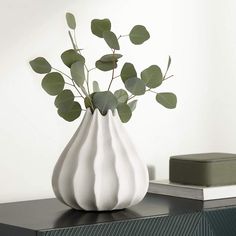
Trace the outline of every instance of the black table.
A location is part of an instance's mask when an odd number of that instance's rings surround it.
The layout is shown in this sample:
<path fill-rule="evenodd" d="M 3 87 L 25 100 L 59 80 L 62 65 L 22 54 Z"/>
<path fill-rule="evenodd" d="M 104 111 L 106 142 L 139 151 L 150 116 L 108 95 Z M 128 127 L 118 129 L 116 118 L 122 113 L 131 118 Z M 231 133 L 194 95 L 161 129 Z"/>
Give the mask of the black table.
<path fill-rule="evenodd" d="M 0 204 L 0 236 L 82 236 L 134 236 L 167 236 L 171 235 L 176 236 L 203 236 L 208 235 L 231 236 L 236 236 L 236 198 L 204 202 L 196 200 L 185 199 L 152 194 L 147 194 L 144 200 L 137 205 L 125 210 L 114 211 L 110 212 L 91 212 L 75 211 L 64 205 L 55 199 L 49 199 Z"/>

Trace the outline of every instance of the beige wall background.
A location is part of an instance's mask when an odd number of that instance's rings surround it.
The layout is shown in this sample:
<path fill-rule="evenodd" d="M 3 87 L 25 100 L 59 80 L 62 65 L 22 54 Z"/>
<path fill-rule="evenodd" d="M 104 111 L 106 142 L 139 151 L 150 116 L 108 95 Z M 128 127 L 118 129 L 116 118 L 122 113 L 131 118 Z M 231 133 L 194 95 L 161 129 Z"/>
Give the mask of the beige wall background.
<path fill-rule="evenodd" d="M 109 50 L 103 41 L 93 36 L 90 31 L 90 21 L 95 18 L 109 18 L 112 22 L 112 29 L 118 34 L 127 34 L 135 24 L 144 24 L 151 33 L 151 39 L 141 46 L 134 46 L 127 39 L 122 39 L 121 44 L 123 56 L 120 66 L 126 61 L 132 61 L 139 72 L 151 64 L 159 64 L 164 70 L 170 54 L 173 62 L 170 72 L 175 75 L 173 79 L 167 81 L 158 91 L 171 91 L 176 93 L 178 97 L 178 107 L 174 110 L 167 110 L 156 103 L 152 94 L 141 98 L 131 121 L 125 125 L 139 151 L 141 156 L 147 164 L 155 166 L 157 179 L 168 178 L 168 156 L 179 154 L 216 151 L 229 152 L 236 152 L 235 140 L 236 136 L 236 92 L 236 69 L 235 65 L 236 53 L 236 35 L 235 18 L 236 2 L 232 0 L 151 0 L 142 1 L 130 0 L 102 0 L 98 1 L 92 0 L 46 0 L 36 1 L 24 0 L 18 1 L 0 1 L 0 162 L 0 202 L 53 197 L 51 186 L 51 176 L 54 165 L 60 154 L 79 124 L 80 120 L 70 123 L 65 122 L 57 115 L 53 103 L 53 98 L 48 96 L 40 87 L 41 77 L 30 70 L 28 61 L 38 56 L 44 56 L 56 67 L 63 70 L 67 70 L 60 60 L 60 54 L 65 50 L 71 47 L 64 18 L 65 12 L 70 11 L 74 13 L 77 18 L 79 42 L 92 68 L 96 59 Z M 100 81 L 105 86 L 110 78 L 109 74 L 97 71 L 93 73 L 93 78 Z"/>

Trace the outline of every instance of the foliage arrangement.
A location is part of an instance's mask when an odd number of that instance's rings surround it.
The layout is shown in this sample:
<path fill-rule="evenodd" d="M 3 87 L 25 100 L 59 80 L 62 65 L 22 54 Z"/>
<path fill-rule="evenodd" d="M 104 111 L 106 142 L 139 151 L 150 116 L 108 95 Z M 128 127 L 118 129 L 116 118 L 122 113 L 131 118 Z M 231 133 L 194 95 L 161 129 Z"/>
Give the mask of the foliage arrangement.
<path fill-rule="evenodd" d="M 95 19 L 91 21 L 91 30 L 94 35 L 105 40 L 111 51 L 111 53 L 104 55 L 96 61 L 94 68 L 90 69 L 86 66 L 86 60 L 82 54 L 82 50 L 78 46 L 76 38 L 76 21 L 74 15 L 70 13 L 66 13 L 66 19 L 69 30 L 68 32 L 73 48 L 66 51 L 61 54 L 62 62 L 71 70 L 69 75 L 55 68 L 43 57 L 38 57 L 30 61 L 30 65 L 34 71 L 40 74 L 46 74 L 41 82 L 42 87 L 49 95 L 56 96 L 54 103 L 60 116 L 67 121 L 72 121 L 76 119 L 89 107 L 92 112 L 97 108 L 104 116 L 109 109 L 113 110 L 117 109 L 120 118 L 122 122 L 129 122 L 137 103 L 137 96 L 143 95 L 147 92 L 155 93 L 156 101 L 168 109 L 172 109 L 176 107 L 177 99 L 175 94 L 167 92 L 163 92 L 159 93 L 153 90 L 158 87 L 166 80 L 172 76 L 166 76 L 171 64 L 171 58 L 169 57 L 166 71 L 163 73 L 158 65 L 152 65 L 142 71 L 139 77 L 133 64 L 128 61 L 124 64 L 119 75 L 115 75 L 115 71 L 118 61 L 123 56 L 117 52 L 120 48 L 119 39 L 122 37 L 128 37 L 133 44 L 138 45 L 142 44 L 150 38 L 150 34 L 144 26 L 140 25 L 135 25 L 127 35 L 120 35 L 118 38 L 115 33 L 111 31 L 111 23 L 109 19 Z M 111 71 L 111 78 L 106 91 L 100 91 L 99 84 L 97 81 L 90 81 L 90 72 L 96 68 L 104 72 Z M 123 81 L 124 87 L 112 92 L 111 87 L 113 80 L 119 78 Z M 75 96 L 73 92 L 74 89 L 78 94 Z M 82 102 L 85 108 L 80 107 Z"/>

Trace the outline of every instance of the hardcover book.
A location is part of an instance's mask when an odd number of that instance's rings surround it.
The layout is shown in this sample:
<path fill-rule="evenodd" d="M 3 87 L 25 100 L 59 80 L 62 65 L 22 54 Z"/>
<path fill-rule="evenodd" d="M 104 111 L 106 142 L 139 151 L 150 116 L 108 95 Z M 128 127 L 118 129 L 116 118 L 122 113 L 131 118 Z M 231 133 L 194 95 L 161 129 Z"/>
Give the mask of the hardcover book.
<path fill-rule="evenodd" d="M 169 180 L 151 180 L 149 183 L 149 187 L 148 192 L 157 194 L 186 198 L 206 201 L 207 200 L 212 200 L 228 198 L 232 198 L 236 197 L 236 185 L 215 186 L 213 187 L 196 186 L 190 185 L 185 185 L 169 182 Z"/>

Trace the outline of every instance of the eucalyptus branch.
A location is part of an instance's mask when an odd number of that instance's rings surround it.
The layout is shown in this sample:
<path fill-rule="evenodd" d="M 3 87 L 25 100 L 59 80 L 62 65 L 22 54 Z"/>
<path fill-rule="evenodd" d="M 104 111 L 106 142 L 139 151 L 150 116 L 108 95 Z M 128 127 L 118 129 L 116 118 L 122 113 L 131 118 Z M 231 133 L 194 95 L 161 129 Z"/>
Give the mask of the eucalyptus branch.
<path fill-rule="evenodd" d="M 121 35 L 118 37 L 118 41 L 121 37 L 126 37 L 130 35 L 128 34 L 126 35 Z"/>
<path fill-rule="evenodd" d="M 70 31 L 68 31 L 69 36 L 72 44 L 73 46 L 73 48 L 76 52 L 77 50 L 76 46 L 73 40 L 73 38 Z"/>
<path fill-rule="evenodd" d="M 120 75 L 118 75 L 114 77 L 114 79 L 120 77 Z"/>
<path fill-rule="evenodd" d="M 163 82 L 164 81 L 174 76 L 175 75 L 172 75 L 165 78 L 164 76 Z"/>
<path fill-rule="evenodd" d="M 52 68 L 52 69 L 62 74 L 71 80 L 73 84 L 72 85 L 77 91 L 80 95 L 80 96 L 85 97 L 81 95 L 83 94 L 79 91 L 79 90 L 74 82 L 74 81 L 70 76 L 63 72 L 58 69 L 57 69 L 53 67 Z"/>
<path fill-rule="evenodd" d="M 66 85 L 74 86 L 75 85 L 65 82 Z"/>
<path fill-rule="evenodd" d="M 60 70 L 53 67 L 52 68 L 52 69 L 62 74 L 71 80 L 73 79 L 68 75 Z"/>
<path fill-rule="evenodd" d="M 89 82 L 89 70 L 87 70 L 87 78 L 86 83 L 89 96 L 90 95 Z"/>
<path fill-rule="evenodd" d="M 74 42 L 75 42 L 76 50 L 79 51 L 80 55 L 81 53 L 81 49 L 79 49 L 76 37 L 76 32 L 77 31 L 73 30 Z"/>
<path fill-rule="evenodd" d="M 150 89 L 149 89 L 145 91 L 147 92 L 151 92 L 157 94 L 157 92 Z"/>
<path fill-rule="evenodd" d="M 90 69 L 89 68 L 89 72 L 98 68 L 95 67 Z"/>
<path fill-rule="evenodd" d="M 72 45 L 73 43 L 74 50 L 79 51 L 79 52 L 82 56 L 81 50 L 79 49 L 76 37 L 76 33 L 74 29 L 73 31 L 74 35 L 73 34 L 74 38 L 75 39 L 73 39 L 71 34 L 69 30 L 69 34 L 71 39 Z M 87 72 L 87 76 L 86 80 L 87 90 L 90 97 L 89 81 L 89 70 L 85 63 L 84 62 L 84 66 Z M 86 94 L 85 95 L 86 97 Z"/>
<path fill-rule="evenodd" d="M 128 98 L 127 102 L 128 101 L 134 98 L 135 96 L 136 98 L 136 95 L 132 95 Z"/>
<path fill-rule="evenodd" d="M 147 41 L 150 37 L 148 30 L 142 25 L 135 25 L 128 34 L 116 36 L 111 30 L 111 23 L 109 19 L 93 19 L 91 22 L 91 30 L 94 35 L 105 40 L 110 49 L 109 53 L 102 56 L 96 63 L 95 68 L 90 68 L 86 65 L 83 49 L 79 48 L 81 42 L 77 36 L 76 19 L 72 13 L 66 12 L 66 18 L 67 24 L 69 28 L 68 33 L 72 45 L 69 49 L 62 53 L 61 58 L 65 65 L 71 67 L 71 73 L 62 71 L 52 67 L 50 63 L 43 57 L 37 57 L 29 62 L 32 69 L 37 73 L 45 75 L 41 85 L 44 90 L 50 95 L 57 95 L 57 99 L 67 100 L 72 105 L 68 111 L 58 112 L 59 116 L 68 121 L 76 120 L 82 112 L 89 108 L 93 114 L 97 108 L 102 115 L 106 115 L 108 111 L 117 109 L 122 122 L 126 122 L 130 119 L 131 115 L 136 106 L 138 95 L 143 95 L 142 91 L 158 94 L 154 88 L 149 88 L 150 86 L 158 84 L 172 77 L 168 72 L 171 64 L 171 57 L 169 56 L 165 73 L 161 74 L 160 69 L 157 65 L 152 65 L 142 71 L 143 77 L 143 82 L 138 79 L 135 67 L 132 63 L 126 62 L 119 73 L 116 73 L 117 62 L 123 55 L 116 53 L 120 48 L 120 44 L 119 40 L 124 37 L 128 37 L 131 43 L 135 45 L 140 45 Z M 90 71 L 97 69 L 105 72 L 109 70 L 109 77 L 107 91 L 101 90 L 98 82 L 94 81 L 92 90 L 91 76 Z M 175 94 L 168 92 L 160 94 L 160 100 L 157 95 L 156 101 L 165 107 L 172 109 L 176 107 L 177 99 Z M 125 83 L 125 87 L 119 89 L 114 92 L 110 91 L 113 81 L 119 77 L 124 81 L 130 80 L 130 83 Z M 65 105 L 63 104 L 56 104 L 59 111 Z M 79 104 L 73 100 L 71 100 L 71 96 L 77 98 Z M 131 100 L 128 107 L 125 103 Z M 59 73 L 49 73 L 56 70 Z M 93 96 L 89 93 L 93 91 Z M 85 108 L 80 107 L 84 104 Z M 73 64 L 78 60 L 80 62 Z M 143 83 L 147 81 L 149 83 Z"/>
<path fill-rule="evenodd" d="M 115 55 L 114 57 L 115 53 L 115 48 L 113 51 L 112 49 L 113 55 L 113 63 L 112 76 L 111 80 L 109 84 L 107 92 L 108 90 L 109 92 L 112 83 L 114 79 L 115 63 L 116 63 L 115 60 Z"/>

